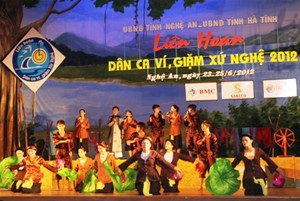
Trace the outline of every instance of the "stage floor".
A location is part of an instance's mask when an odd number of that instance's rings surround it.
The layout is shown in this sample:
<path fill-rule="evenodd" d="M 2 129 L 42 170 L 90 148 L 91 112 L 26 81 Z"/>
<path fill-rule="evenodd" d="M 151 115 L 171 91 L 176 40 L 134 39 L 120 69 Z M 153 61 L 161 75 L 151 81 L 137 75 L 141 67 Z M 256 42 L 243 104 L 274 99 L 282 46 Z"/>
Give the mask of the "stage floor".
<path fill-rule="evenodd" d="M 10 191 L 6 190 L 0 190 L 0 201 L 16 201 L 14 200 L 23 201 L 49 201 L 53 200 L 62 201 L 70 201 L 68 200 L 77 201 L 132 201 L 146 200 L 167 201 L 167 200 L 174 201 L 219 201 L 244 200 L 251 201 L 249 200 L 277 201 L 281 201 L 300 200 L 300 188 L 268 188 L 268 196 L 243 196 L 243 189 L 241 189 L 233 195 L 221 196 L 216 196 L 211 194 L 206 190 L 197 190 L 181 189 L 181 193 L 171 194 L 162 193 L 162 194 L 158 196 L 138 196 L 136 191 L 127 192 L 120 194 L 116 193 L 110 194 L 87 194 L 79 193 L 72 191 L 68 191 L 44 190 L 39 194 L 28 194 L 14 193 Z"/>

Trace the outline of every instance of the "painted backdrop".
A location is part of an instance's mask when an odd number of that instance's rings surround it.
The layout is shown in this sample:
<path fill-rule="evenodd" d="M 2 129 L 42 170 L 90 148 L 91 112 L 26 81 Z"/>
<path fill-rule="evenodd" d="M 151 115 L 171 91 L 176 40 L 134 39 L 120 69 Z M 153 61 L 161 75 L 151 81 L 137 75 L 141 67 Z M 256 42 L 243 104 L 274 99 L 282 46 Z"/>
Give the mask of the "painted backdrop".
<path fill-rule="evenodd" d="M 52 15 L 42 29 L 42 34 L 67 57 L 64 62 L 36 93 L 36 121 L 45 126 L 45 122 L 63 119 L 72 126 L 80 108 L 84 108 L 93 125 L 101 118 L 105 123 L 113 105 L 119 105 L 122 116 L 126 109 L 131 109 L 136 119 L 146 122 L 152 112 L 152 104 L 160 104 L 163 112 L 167 112 L 172 104 L 178 104 L 182 116 L 186 111 L 187 104 L 194 103 L 200 109 L 209 113 L 217 111 L 226 116 L 230 115 L 229 105 L 237 108 L 243 103 L 256 106 L 271 99 L 276 92 L 285 97 L 272 98 L 277 106 L 284 106 L 293 98 L 299 99 L 299 83 L 300 69 L 299 64 L 300 18 L 299 13 L 300 1 L 294 0 L 209 0 L 192 4 L 181 1 L 174 1 L 139 1 L 134 5 L 115 5 L 110 2 L 104 5 L 93 3 L 96 1 L 83 1 L 67 13 L 58 16 Z M 47 1 L 41 1 L 36 8 L 25 10 L 24 17 L 25 24 L 41 16 L 49 6 Z M 32 109 L 32 92 L 25 85 L 23 89 L 26 99 L 26 108 L 30 118 Z M 299 109 L 294 113 L 299 118 Z M 264 122 L 269 122 L 266 115 Z M 286 79 L 292 79 L 290 84 Z M 248 91 L 245 87 L 251 85 Z M 196 95 L 195 99 L 190 97 Z"/>

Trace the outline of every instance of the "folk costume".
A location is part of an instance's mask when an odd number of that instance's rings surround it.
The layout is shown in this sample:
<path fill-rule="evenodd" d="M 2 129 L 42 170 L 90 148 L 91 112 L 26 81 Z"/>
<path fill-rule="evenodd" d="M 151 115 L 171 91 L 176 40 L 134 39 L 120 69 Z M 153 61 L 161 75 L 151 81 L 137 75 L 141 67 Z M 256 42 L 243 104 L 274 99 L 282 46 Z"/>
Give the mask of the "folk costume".
<path fill-rule="evenodd" d="M 113 115 L 109 117 L 108 124 L 107 124 L 109 127 L 108 144 L 110 148 L 110 150 L 114 155 L 117 158 L 123 157 L 122 148 L 122 125 L 123 121 L 124 121 L 122 117 L 118 115 Z"/>
<path fill-rule="evenodd" d="M 151 114 L 147 123 L 151 128 L 152 139 L 153 145 L 154 150 L 157 150 L 157 147 L 159 150 L 163 150 L 164 138 L 164 130 L 163 126 L 165 125 L 165 119 L 163 119 L 162 114 L 158 114 L 158 116 Z M 151 122 L 150 120 L 151 118 Z"/>
<path fill-rule="evenodd" d="M 137 162 L 137 163 L 136 167 L 138 172 L 135 184 L 137 190 L 139 195 L 159 195 L 160 193 L 160 179 L 159 174 L 156 168 L 156 165 L 159 165 L 170 171 L 174 170 L 175 166 L 172 164 L 168 162 L 157 152 L 151 149 L 149 153 L 139 152 L 136 153 L 120 165 L 119 164 L 119 168 L 122 172 L 123 171 L 132 164 L 132 163 Z"/>

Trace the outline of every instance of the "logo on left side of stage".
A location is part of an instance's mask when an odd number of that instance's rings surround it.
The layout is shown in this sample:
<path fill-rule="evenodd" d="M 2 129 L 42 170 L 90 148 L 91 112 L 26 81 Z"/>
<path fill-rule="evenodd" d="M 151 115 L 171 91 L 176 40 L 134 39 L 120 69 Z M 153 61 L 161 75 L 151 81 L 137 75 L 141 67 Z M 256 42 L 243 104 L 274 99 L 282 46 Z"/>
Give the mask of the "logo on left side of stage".
<path fill-rule="evenodd" d="M 52 70 L 54 65 L 55 59 L 54 52 L 52 46 L 47 41 L 42 38 L 36 37 L 30 37 L 32 38 L 27 38 L 20 42 L 14 51 L 12 60 L 13 64 L 13 68 L 15 72 L 19 77 L 20 79 L 31 82 L 35 82 L 44 79 Z"/>

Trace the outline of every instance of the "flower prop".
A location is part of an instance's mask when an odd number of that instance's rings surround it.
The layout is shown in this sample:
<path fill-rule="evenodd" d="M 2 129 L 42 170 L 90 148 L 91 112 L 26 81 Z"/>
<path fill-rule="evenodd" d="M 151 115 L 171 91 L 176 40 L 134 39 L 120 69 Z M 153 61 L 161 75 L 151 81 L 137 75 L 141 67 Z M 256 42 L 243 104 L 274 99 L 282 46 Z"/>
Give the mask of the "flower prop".
<path fill-rule="evenodd" d="M 85 177 L 83 186 L 82 191 L 84 193 L 95 193 L 96 189 L 97 182 L 98 180 L 96 174 L 96 170 L 93 168 L 91 169 L 87 172 Z"/>
<path fill-rule="evenodd" d="M 285 182 L 285 177 L 281 174 L 277 172 L 276 172 L 273 177 L 273 184 L 275 187 L 282 188 L 284 186 Z"/>
<path fill-rule="evenodd" d="M 175 180 L 173 181 L 179 182 L 183 177 L 183 173 L 179 172 L 175 171 L 177 170 L 172 170 L 170 175 L 170 179 Z"/>
<path fill-rule="evenodd" d="M 64 168 L 60 169 L 57 173 L 59 175 L 63 177 L 65 176 L 66 177 L 70 180 L 68 181 L 75 181 L 77 179 L 78 175 L 76 171 L 72 169 Z"/>
<path fill-rule="evenodd" d="M 13 157 L 8 157 L 4 159 L 0 162 L 0 173 L 1 171 L 0 178 L 0 188 L 4 188 L 8 189 L 14 181 L 15 179 L 15 174 L 8 168 L 6 168 L 13 165 L 17 165 L 19 163 L 19 159 L 17 157 L 11 156 Z"/>
<path fill-rule="evenodd" d="M 204 162 L 200 160 L 195 166 L 195 170 L 201 174 L 203 174 L 206 168 Z"/>
<path fill-rule="evenodd" d="M 121 175 L 119 174 L 114 173 L 107 161 L 105 161 L 104 164 L 104 166 L 108 173 L 111 178 L 114 185 L 115 190 L 119 193 L 126 192 L 124 191 L 130 190 L 134 190 L 135 188 L 135 184 L 137 173 L 137 171 L 131 168 L 127 168 Z"/>
<path fill-rule="evenodd" d="M 238 171 L 233 169 L 229 160 L 228 159 L 220 158 L 210 167 L 209 175 L 206 180 L 205 184 L 208 191 L 215 195 L 229 195 L 235 193 L 240 187 L 241 182 L 242 181 L 238 180 L 239 174 L 239 172 Z"/>
<path fill-rule="evenodd" d="M 55 166 L 57 169 L 61 169 L 64 168 L 65 161 L 62 159 L 56 159 L 55 162 Z"/>

